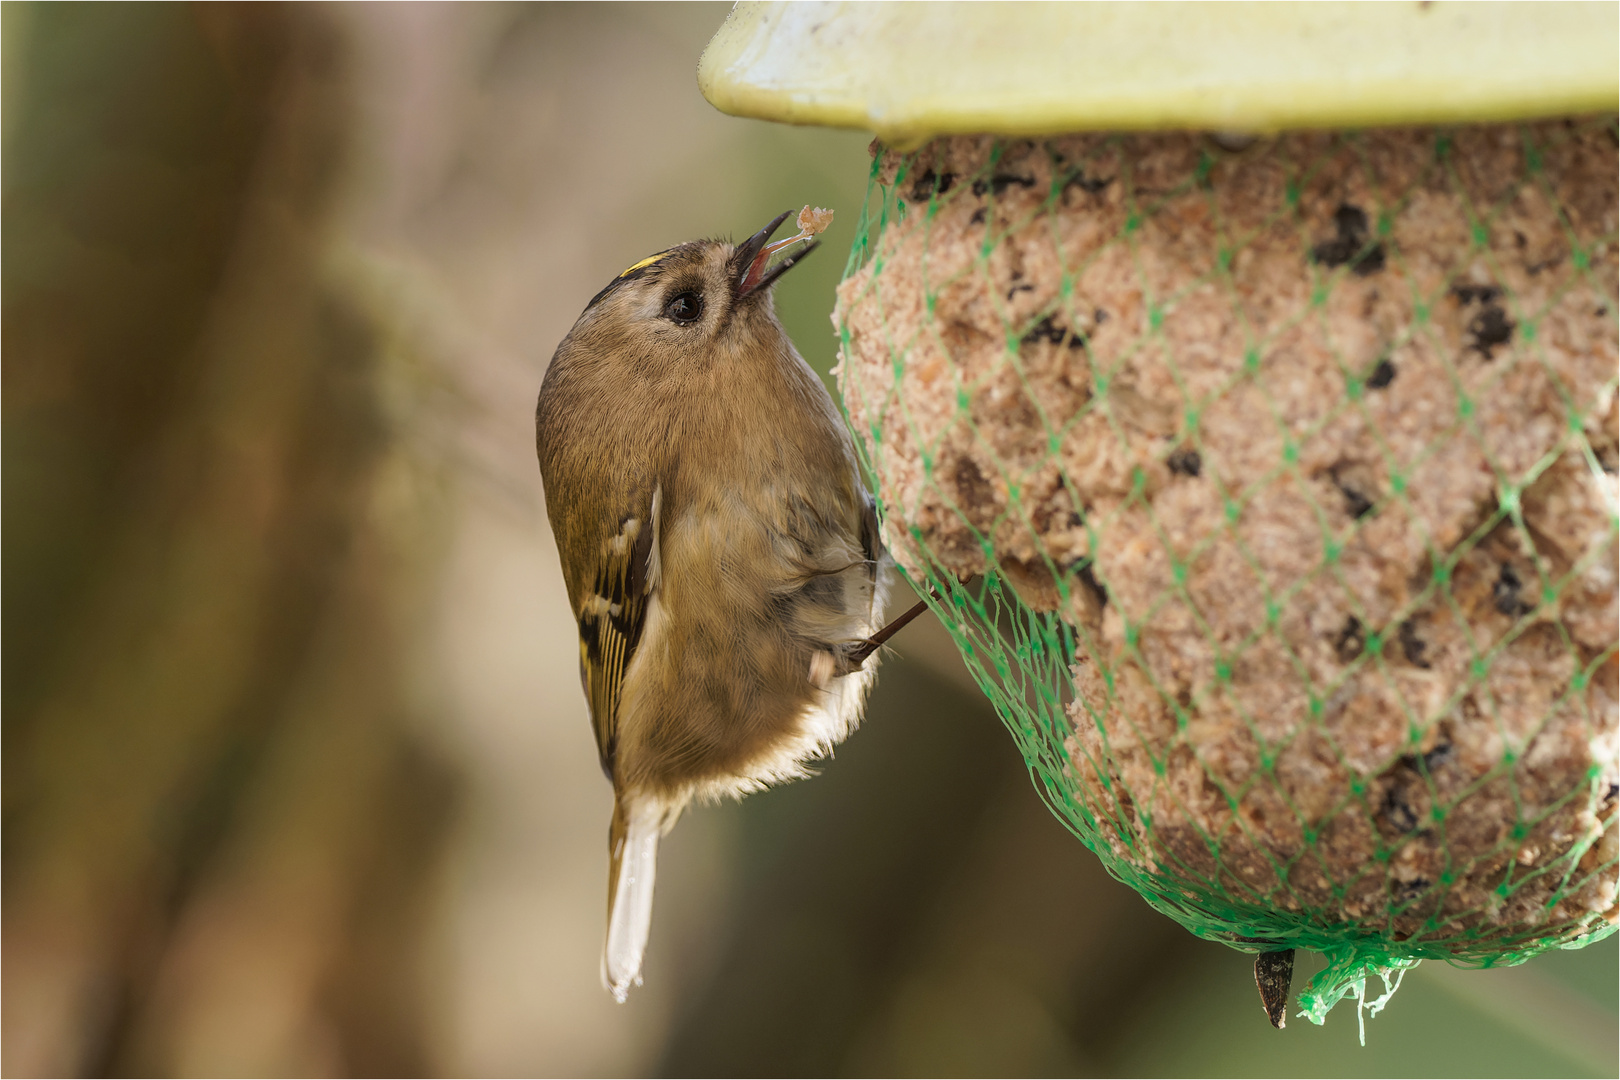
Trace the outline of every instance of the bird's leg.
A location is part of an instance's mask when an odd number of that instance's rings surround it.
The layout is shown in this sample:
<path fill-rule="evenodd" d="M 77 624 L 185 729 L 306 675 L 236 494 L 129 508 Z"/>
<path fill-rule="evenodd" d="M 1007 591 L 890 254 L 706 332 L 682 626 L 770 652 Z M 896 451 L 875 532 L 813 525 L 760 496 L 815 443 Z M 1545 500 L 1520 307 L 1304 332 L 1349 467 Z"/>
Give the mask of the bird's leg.
<path fill-rule="evenodd" d="M 836 662 L 835 675 L 845 675 L 862 668 L 866 660 L 900 630 L 923 613 L 927 607 L 926 601 L 919 600 L 915 605 L 869 638 L 840 650 Z M 930 595 L 937 601 L 944 603 L 944 599 L 938 590 L 930 587 Z M 965 575 L 960 578 L 961 584 L 968 584 L 974 575 Z"/>
<path fill-rule="evenodd" d="M 845 652 L 839 661 L 837 674 L 843 675 L 860 669 L 870 655 L 885 644 L 888 639 L 927 610 L 927 601 L 919 601 L 917 604 L 864 641 Z"/>

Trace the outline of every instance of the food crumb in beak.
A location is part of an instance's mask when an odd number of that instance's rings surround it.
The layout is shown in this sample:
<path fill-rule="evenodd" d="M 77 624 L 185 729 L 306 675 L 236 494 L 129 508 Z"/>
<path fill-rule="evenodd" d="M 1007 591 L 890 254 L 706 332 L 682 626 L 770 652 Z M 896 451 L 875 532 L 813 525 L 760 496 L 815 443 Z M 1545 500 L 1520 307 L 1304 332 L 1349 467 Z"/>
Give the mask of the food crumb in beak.
<path fill-rule="evenodd" d="M 745 294 L 757 287 L 766 277 L 772 258 L 784 250 L 798 243 L 809 241 L 829 227 L 834 217 L 834 210 L 806 205 L 799 213 L 796 220 L 799 231 L 796 235 L 773 242 L 763 247 L 755 257 L 739 285 Z"/>
<path fill-rule="evenodd" d="M 835 212 L 830 209 L 816 208 L 806 205 L 798 214 L 796 222 L 800 231 L 796 235 L 768 244 L 760 253 L 754 263 L 762 273 L 771 258 L 777 253 L 797 243 L 810 240 L 830 226 Z"/>
<path fill-rule="evenodd" d="M 814 208 L 807 205 L 799 212 L 796 222 L 801 233 L 794 240 L 811 238 L 826 230 L 833 220 L 834 211 L 818 207 Z"/>

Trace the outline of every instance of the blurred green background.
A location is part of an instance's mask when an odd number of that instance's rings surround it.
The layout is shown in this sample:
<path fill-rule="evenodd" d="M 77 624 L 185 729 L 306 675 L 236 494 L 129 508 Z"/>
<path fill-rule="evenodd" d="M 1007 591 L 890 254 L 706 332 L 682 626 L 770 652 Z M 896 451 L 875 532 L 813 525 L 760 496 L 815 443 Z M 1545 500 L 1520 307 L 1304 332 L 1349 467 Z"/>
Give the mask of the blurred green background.
<path fill-rule="evenodd" d="M 885 666 L 864 727 L 811 782 L 689 814 L 667 843 L 645 987 L 620 1008 L 597 985 L 608 807 L 575 674 L 575 645 L 532 452 L 532 404 L 549 353 L 602 282 L 646 254 L 697 235 L 747 235 L 776 212 L 813 202 L 839 211 L 824 248 L 777 289 L 781 316 L 806 357 L 825 374 L 835 359 L 829 311 L 866 184 L 866 137 L 724 118 L 696 92 L 695 62 L 727 5 L 4 5 L 4 935 L 3 1070 L 7 1075 L 186 1074 L 1615 1076 L 1617 939 L 1498 972 L 1420 966 L 1358 1047 L 1354 1007 L 1276 1033 L 1264 1021 L 1246 957 L 1190 937 L 1112 880 L 1039 803 L 1015 749 L 935 625 L 910 628 Z"/>

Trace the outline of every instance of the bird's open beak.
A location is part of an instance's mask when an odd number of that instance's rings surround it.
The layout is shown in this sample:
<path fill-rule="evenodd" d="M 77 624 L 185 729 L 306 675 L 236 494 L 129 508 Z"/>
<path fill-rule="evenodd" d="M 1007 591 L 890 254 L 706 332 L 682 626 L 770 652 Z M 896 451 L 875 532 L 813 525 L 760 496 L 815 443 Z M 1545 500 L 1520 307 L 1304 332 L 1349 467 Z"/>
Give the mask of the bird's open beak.
<path fill-rule="evenodd" d="M 811 241 L 807 246 L 772 266 L 769 261 L 779 251 L 805 238 L 801 236 L 772 244 L 768 242 L 770 237 L 793 212 L 784 211 L 737 248 L 730 260 L 738 299 L 767 289 L 783 274 L 819 245 L 819 241 Z"/>

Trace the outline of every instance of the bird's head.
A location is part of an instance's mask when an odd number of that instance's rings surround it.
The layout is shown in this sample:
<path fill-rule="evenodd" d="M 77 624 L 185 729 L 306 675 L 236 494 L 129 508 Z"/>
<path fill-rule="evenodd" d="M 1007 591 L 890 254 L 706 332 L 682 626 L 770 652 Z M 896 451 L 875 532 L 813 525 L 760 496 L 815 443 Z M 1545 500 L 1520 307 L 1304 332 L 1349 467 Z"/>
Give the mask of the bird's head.
<path fill-rule="evenodd" d="M 622 272 L 593 298 L 582 313 L 571 337 L 587 337 L 596 348 L 606 347 L 647 370 L 671 364 L 690 364 L 695 357 L 747 354 L 758 344 L 779 339 L 782 333 L 771 303 L 771 286 L 819 244 L 813 240 L 780 259 L 774 257 L 807 238 L 802 235 L 772 244 L 769 238 L 791 214 L 786 211 L 739 245 L 720 240 L 693 241 L 652 255 Z"/>

